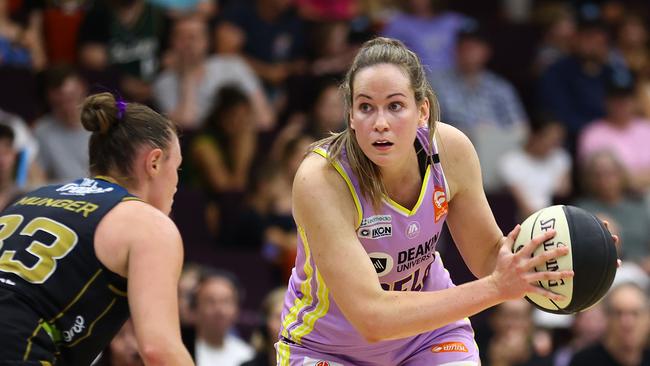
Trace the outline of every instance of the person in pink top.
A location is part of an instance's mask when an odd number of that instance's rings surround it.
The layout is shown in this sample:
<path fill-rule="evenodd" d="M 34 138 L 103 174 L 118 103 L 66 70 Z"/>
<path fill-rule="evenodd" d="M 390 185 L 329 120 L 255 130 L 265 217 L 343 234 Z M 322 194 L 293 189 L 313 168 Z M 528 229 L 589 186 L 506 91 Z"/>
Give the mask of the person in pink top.
<path fill-rule="evenodd" d="M 606 101 L 607 109 L 607 115 L 602 119 L 591 122 L 580 134 L 578 144 L 578 154 L 581 161 L 587 160 L 590 156 L 599 151 L 608 150 L 618 158 L 629 173 L 629 177 L 633 188 L 641 192 L 650 190 L 650 120 L 639 117 L 636 113 L 636 109 L 634 89 L 629 86 L 611 86 L 608 90 Z"/>
<path fill-rule="evenodd" d="M 365 43 L 357 55 L 342 85 L 347 107 L 347 129 L 317 142 L 301 164 L 294 180 L 292 202 L 299 235 L 296 261 L 285 298 L 279 341 L 276 345 L 278 366 L 305 366 L 376 365 L 409 366 L 432 365 L 476 366 L 481 363 L 468 317 L 506 300 L 522 298 L 525 293 L 536 293 L 556 300 L 562 297 L 534 285 L 539 280 L 573 277 L 573 271 L 531 272 L 534 266 L 567 253 L 566 248 L 549 251 L 545 255 L 531 258 L 533 249 L 556 234 L 552 231 L 533 239 L 520 251 L 513 255 L 511 248 L 520 230 L 519 225 L 505 237 L 496 223 L 483 192 L 478 157 L 469 139 L 454 127 L 438 121 L 437 102 L 418 57 L 396 39 L 376 38 Z M 467 265 L 479 279 L 456 287 L 451 281 L 435 248 L 442 226 L 445 220 Z"/>

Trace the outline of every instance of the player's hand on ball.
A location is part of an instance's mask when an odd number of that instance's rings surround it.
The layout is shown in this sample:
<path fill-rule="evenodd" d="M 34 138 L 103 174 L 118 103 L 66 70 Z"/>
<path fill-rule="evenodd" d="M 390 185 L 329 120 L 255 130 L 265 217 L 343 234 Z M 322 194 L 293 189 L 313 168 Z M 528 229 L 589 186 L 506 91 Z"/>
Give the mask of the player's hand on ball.
<path fill-rule="evenodd" d="M 548 251 L 532 258 L 533 251 L 542 244 L 555 236 L 555 230 L 550 230 L 534 238 L 516 252 L 512 253 L 513 245 L 521 229 L 518 224 L 508 235 L 502 244 L 498 255 L 495 269 L 491 277 L 503 301 L 522 298 L 527 293 L 535 293 L 556 301 L 563 300 L 563 296 L 552 292 L 536 285 L 540 281 L 568 279 L 574 276 L 573 271 L 551 271 L 535 272 L 535 267 L 555 258 L 565 255 L 569 252 L 569 248 L 561 247 Z"/>
<path fill-rule="evenodd" d="M 620 240 L 618 236 L 618 235 L 613 234 L 611 235 L 614 241 L 614 244 L 617 250 L 617 253 L 620 253 Z M 611 231 L 609 227 L 609 222 L 606 220 L 602 220 L 602 221 L 604 225 L 608 230 L 611 234 Z M 619 267 L 623 264 L 622 263 L 621 259 L 617 259 L 617 268 L 621 268 Z"/>

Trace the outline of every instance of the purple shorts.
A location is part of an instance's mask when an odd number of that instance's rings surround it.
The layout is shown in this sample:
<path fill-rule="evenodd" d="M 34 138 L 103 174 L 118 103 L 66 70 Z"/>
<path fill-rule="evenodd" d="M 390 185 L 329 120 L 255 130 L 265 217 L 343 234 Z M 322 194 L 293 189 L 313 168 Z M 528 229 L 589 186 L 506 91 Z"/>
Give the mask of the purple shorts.
<path fill-rule="evenodd" d="M 408 366 L 479 366 L 480 362 L 478 348 L 474 340 L 472 326 L 468 323 L 465 325 L 459 326 L 437 335 L 425 338 L 426 342 L 417 345 L 413 344 L 401 350 L 377 355 L 358 353 L 360 354 L 348 355 L 316 352 L 300 345 L 282 340 L 276 343 L 277 359 L 277 366 L 368 366 L 381 366 L 385 365 Z"/>

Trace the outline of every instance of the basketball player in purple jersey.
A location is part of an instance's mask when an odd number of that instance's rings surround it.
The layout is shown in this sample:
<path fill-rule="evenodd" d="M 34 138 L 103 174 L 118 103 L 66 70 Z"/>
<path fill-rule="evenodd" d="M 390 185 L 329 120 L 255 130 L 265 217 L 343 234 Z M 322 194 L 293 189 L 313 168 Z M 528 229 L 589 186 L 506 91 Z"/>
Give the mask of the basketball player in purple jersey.
<path fill-rule="evenodd" d="M 534 258 L 530 255 L 538 245 L 554 236 L 552 231 L 533 239 L 515 255 L 510 249 L 519 231 L 518 225 L 506 238 L 497 226 L 483 192 L 478 158 L 470 141 L 454 127 L 438 122 L 438 105 L 418 58 L 399 41 L 378 37 L 363 45 L 347 74 L 343 89 L 348 107 L 348 128 L 343 132 L 317 142 L 297 172 L 293 189 L 294 216 L 299 228 L 298 255 L 285 300 L 277 357 L 279 366 L 391 365 L 416 366 L 425 365 L 474 366 L 480 363 L 471 325 L 467 317 L 506 300 L 520 298 L 530 291 L 558 300 L 560 296 L 533 285 L 539 280 L 559 279 L 574 276 L 571 271 L 530 273 L 533 267 L 568 252 L 565 247 Z M 434 248 L 445 220 L 467 265 L 479 280 L 455 287 Z"/>

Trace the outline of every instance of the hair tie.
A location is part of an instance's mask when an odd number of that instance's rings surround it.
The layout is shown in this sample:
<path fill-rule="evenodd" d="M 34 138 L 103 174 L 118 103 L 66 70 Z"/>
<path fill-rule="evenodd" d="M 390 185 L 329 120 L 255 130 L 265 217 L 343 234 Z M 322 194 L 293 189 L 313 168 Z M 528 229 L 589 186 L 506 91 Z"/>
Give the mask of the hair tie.
<path fill-rule="evenodd" d="M 116 106 L 118 110 L 117 114 L 117 118 L 120 120 L 122 120 L 124 116 L 126 111 L 127 103 L 120 99 L 116 102 Z"/>

